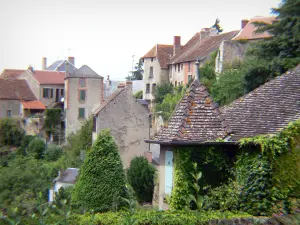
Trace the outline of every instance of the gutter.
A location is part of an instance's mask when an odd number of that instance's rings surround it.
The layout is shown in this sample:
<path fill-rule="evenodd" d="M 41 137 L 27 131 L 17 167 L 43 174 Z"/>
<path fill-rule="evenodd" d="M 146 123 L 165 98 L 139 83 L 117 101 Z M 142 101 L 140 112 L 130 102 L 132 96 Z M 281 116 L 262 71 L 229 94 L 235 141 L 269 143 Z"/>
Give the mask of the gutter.
<path fill-rule="evenodd" d="M 205 146 L 216 145 L 238 145 L 238 142 L 234 141 L 219 142 L 215 141 L 200 142 L 198 141 L 177 141 L 167 142 L 161 141 L 149 140 L 145 140 L 146 143 L 158 144 L 165 145 L 189 145 L 187 146 L 194 145 L 201 145 Z"/>

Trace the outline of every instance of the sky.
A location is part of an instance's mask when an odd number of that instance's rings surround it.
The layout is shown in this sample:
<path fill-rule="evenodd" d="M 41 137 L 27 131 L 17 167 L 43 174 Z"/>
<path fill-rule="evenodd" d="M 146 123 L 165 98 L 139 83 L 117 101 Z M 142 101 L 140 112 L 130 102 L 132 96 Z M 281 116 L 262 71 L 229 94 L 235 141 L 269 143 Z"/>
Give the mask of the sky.
<path fill-rule="evenodd" d="M 75 56 L 75 66 L 79 67 L 86 64 L 99 74 L 105 77 L 109 74 L 111 79 L 122 80 L 127 76 L 132 67 L 132 61 L 136 62 L 156 44 L 173 44 L 173 36 L 181 36 L 181 43 L 185 44 L 194 34 L 203 28 L 212 26 L 217 16 L 225 32 L 240 29 L 242 19 L 249 19 L 256 16 L 269 16 L 271 12 L 270 8 L 280 5 L 281 0 L 253 0 L 249 1 L 237 0 L 150 0 L 146 1 L 136 0 L 28 0 L 0 0 L 0 71 L 6 68 L 15 69 L 25 69 L 31 64 L 37 71 L 42 65 L 42 57 L 46 57 L 48 66 L 58 59 L 65 59 L 69 56 Z"/>

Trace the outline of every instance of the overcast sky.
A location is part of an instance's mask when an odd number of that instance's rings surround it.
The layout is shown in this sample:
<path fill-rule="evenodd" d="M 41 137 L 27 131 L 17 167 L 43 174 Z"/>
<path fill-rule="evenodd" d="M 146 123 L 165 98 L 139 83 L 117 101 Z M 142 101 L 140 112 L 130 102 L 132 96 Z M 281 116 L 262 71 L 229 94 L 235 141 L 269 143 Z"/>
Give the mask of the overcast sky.
<path fill-rule="evenodd" d="M 31 63 L 35 69 L 41 69 L 41 57 L 47 57 L 49 65 L 58 59 L 66 59 L 69 55 L 75 57 L 75 66 L 79 67 L 84 64 L 88 65 L 99 74 L 103 76 L 110 74 L 112 79 L 124 79 L 131 69 L 132 61 L 132 55 L 135 55 L 135 60 L 147 53 L 156 43 L 167 44 L 172 44 L 174 35 L 180 35 L 182 39 L 182 44 L 186 43 L 192 36 L 202 28 L 212 26 L 217 16 L 225 32 L 240 29 L 241 19 L 257 16 L 270 16 L 270 8 L 278 6 L 281 0 L 253 0 L 249 1 L 239 0 L 150 0 L 146 1 L 134 0 L 46 0 L 0 0 L 0 71 L 5 68 L 24 69 Z"/>

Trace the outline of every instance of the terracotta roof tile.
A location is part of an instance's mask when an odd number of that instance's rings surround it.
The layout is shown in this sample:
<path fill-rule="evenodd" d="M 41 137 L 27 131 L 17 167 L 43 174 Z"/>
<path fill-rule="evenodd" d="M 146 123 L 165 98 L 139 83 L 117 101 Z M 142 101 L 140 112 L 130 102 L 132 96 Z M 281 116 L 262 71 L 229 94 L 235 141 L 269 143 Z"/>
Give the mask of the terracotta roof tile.
<path fill-rule="evenodd" d="M 245 39 L 249 40 L 267 38 L 272 36 L 267 32 L 260 33 L 256 34 L 254 32 L 258 29 L 251 23 L 256 22 L 263 22 L 269 24 L 270 24 L 276 20 L 276 17 L 256 17 L 251 19 L 250 19 L 246 26 L 243 28 L 237 36 L 232 39 L 234 40 L 238 40 Z"/>
<path fill-rule="evenodd" d="M 244 137 L 250 137 L 262 134 L 270 134 L 278 132 L 278 130 L 287 126 L 289 122 L 296 120 L 300 118 L 300 63 L 296 68 L 268 82 L 242 97 L 220 109 L 226 121 L 230 126 L 233 133 L 232 140 L 237 140 Z"/>
<path fill-rule="evenodd" d="M 173 54 L 173 45 L 156 44 L 147 54 L 146 54 L 141 58 L 157 58 L 160 64 L 161 68 L 168 68 L 168 63 Z"/>
<path fill-rule="evenodd" d="M 6 79 L 0 78 L 0 99 L 15 100 L 36 100 L 36 98 L 31 90 L 28 85 L 26 80 L 18 79 Z"/>
<path fill-rule="evenodd" d="M 3 78 L 15 79 L 19 77 L 25 70 L 15 69 L 6 69 L 1 73 L 0 77 Z"/>
<path fill-rule="evenodd" d="M 65 73 L 63 72 L 52 71 L 34 70 L 33 72 L 29 70 L 26 70 L 41 84 L 64 84 Z"/>
<path fill-rule="evenodd" d="M 32 100 L 34 101 L 22 101 L 23 108 L 26 109 L 46 109 L 45 105 L 41 102 L 37 100 Z"/>
<path fill-rule="evenodd" d="M 189 142 L 193 141 L 198 142 L 212 141 L 219 138 L 223 138 L 228 135 L 230 131 L 227 126 L 219 111 L 218 107 L 213 101 L 205 87 L 200 82 L 196 80 L 191 85 L 189 89 L 185 95 L 177 106 L 168 123 L 168 126 L 164 128 L 155 136 L 153 140 L 158 142 L 171 143 L 175 143 L 179 141 L 184 141 Z"/>

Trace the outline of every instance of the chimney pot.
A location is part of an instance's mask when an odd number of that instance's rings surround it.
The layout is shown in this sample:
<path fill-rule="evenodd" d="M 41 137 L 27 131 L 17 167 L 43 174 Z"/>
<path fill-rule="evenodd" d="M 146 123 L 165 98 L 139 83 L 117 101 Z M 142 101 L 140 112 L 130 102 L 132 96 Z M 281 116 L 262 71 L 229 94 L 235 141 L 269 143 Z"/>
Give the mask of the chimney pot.
<path fill-rule="evenodd" d="M 69 55 L 68 60 L 73 66 L 75 66 L 75 58 L 71 56 L 70 57 Z"/>
<path fill-rule="evenodd" d="M 241 29 L 242 29 L 248 24 L 249 20 L 245 19 L 244 18 L 241 22 Z"/>
<path fill-rule="evenodd" d="M 46 70 L 47 66 L 47 59 L 48 58 L 44 57 L 42 59 L 42 70 Z"/>

